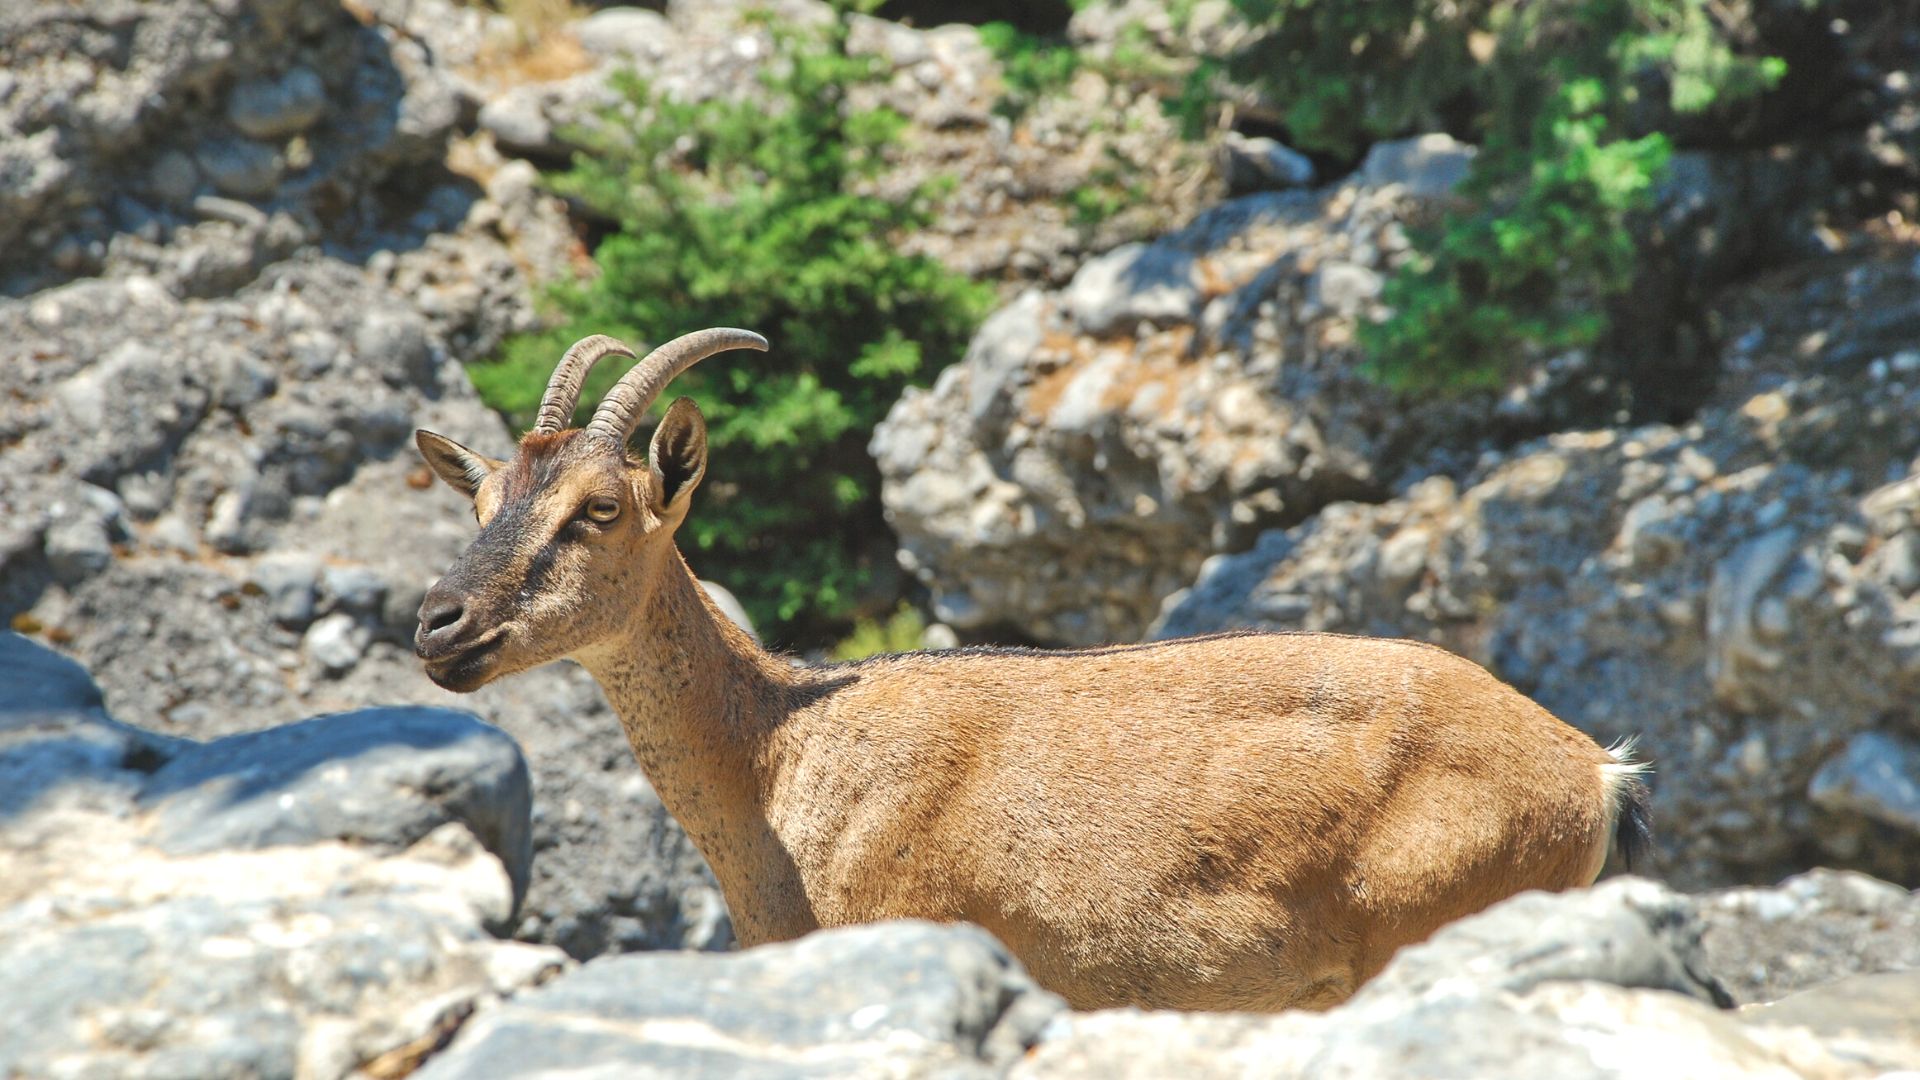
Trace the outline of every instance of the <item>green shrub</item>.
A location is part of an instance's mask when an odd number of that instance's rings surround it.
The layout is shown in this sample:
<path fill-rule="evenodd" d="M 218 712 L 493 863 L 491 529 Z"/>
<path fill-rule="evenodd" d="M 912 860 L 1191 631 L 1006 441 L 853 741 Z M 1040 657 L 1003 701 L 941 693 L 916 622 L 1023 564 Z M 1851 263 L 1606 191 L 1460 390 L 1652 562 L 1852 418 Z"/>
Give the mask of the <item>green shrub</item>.
<path fill-rule="evenodd" d="M 1265 36 L 1229 62 L 1230 71 L 1262 83 L 1272 99 L 1283 103 L 1289 135 L 1303 148 L 1351 156 L 1370 141 L 1451 125 L 1483 145 L 1463 191 L 1469 205 L 1448 214 L 1437 228 L 1415 234 L 1415 256 L 1388 284 L 1383 298 L 1394 312 L 1384 324 L 1362 328 L 1371 371 L 1390 384 L 1409 389 L 1496 387 L 1524 362 L 1551 352 L 1602 343 L 1609 327 L 1608 303 L 1626 291 L 1638 267 L 1633 217 L 1650 206 L 1681 119 L 1733 106 L 1774 84 L 1785 71 L 1779 59 L 1751 54 L 1751 25 L 1742 5 L 1691 0 L 1234 0 L 1242 14 L 1265 28 Z"/>
<path fill-rule="evenodd" d="M 694 570 L 728 585 L 772 639 L 818 641 L 848 623 L 875 561 L 892 558 L 893 541 L 881 518 L 876 468 L 864 449 L 872 429 L 902 392 L 958 357 L 992 295 L 928 257 L 901 252 L 902 235 L 927 224 L 931 192 L 924 187 L 889 199 L 868 192 L 905 120 L 893 111 L 849 107 L 849 90 L 882 77 L 874 59 L 848 54 L 845 9 L 817 30 L 773 26 L 778 56 L 761 75 L 762 94 L 743 100 L 678 101 L 631 76 L 620 84 L 623 101 L 578 135 L 586 149 L 551 183 L 619 226 L 594 251 L 598 277 L 555 289 L 552 299 L 563 320 L 549 331 L 509 341 L 499 357 L 472 369 L 481 396 L 515 423 L 529 422 L 554 363 L 569 342 L 590 333 L 610 333 L 639 345 L 715 324 L 743 326 L 766 334 L 773 352 L 718 356 L 683 375 L 658 406 L 679 394 L 694 395 L 708 418 L 713 461 L 697 507 L 680 534 Z M 582 416 L 618 371 L 598 372 L 583 397 Z"/>
<path fill-rule="evenodd" d="M 884 622 L 871 618 L 861 618 L 856 621 L 851 633 L 831 649 L 831 659 L 838 661 L 853 661 L 875 655 L 911 651 L 921 649 L 926 624 L 922 615 L 909 604 L 903 603 Z"/>
<path fill-rule="evenodd" d="M 1070 46 L 1055 44 L 1042 37 L 1025 32 L 1007 22 L 996 21 L 982 24 L 977 31 L 981 41 L 1000 63 L 1004 90 L 994 110 L 1011 119 L 1017 119 L 1044 97 L 1060 92 L 1070 83 L 1082 64 L 1079 53 Z"/>

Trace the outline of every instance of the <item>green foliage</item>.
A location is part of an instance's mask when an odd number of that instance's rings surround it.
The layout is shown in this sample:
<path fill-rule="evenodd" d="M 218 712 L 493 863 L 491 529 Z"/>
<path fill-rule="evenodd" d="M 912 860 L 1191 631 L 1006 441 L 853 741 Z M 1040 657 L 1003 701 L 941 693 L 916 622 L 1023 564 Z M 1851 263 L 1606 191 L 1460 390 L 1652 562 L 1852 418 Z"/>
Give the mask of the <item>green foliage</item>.
<path fill-rule="evenodd" d="M 921 648 L 926 625 L 923 616 L 908 604 L 904 603 L 884 622 L 864 617 L 856 621 L 852 632 L 832 648 L 831 658 L 837 661 L 853 661 L 880 654 L 904 652 Z"/>
<path fill-rule="evenodd" d="M 978 27 L 979 38 L 1000 62 L 1005 89 L 994 110 L 1011 119 L 1018 119 L 1043 98 L 1063 90 L 1080 68 L 1080 54 L 1069 46 L 1054 44 L 1041 37 L 1025 32 L 1006 22 L 988 22 Z"/>
<path fill-rule="evenodd" d="M 529 422 L 554 363 L 569 342 L 590 333 L 611 333 L 639 345 L 707 326 L 738 325 L 765 333 L 773 352 L 718 356 L 682 375 L 673 390 L 696 397 L 708 420 L 713 465 L 680 539 L 696 571 L 726 583 L 773 638 L 814 641 L 851 618 L 873 559 L 892 558 L 892 540 L 881 519 L 876 468 L 864 449 L 872 428 L 904 390 L 957 358 L 991 300 L 991 291 L 899 246 L 901 236 L 928 223 L 930 190 L 885 199 L 868 192 L 905 120 L 891 110 L 850 108 L 849 89 L 882 76 L 873 59 L 848 53 L 845 11 L 821 29 L 772 28 L 780 58 L 761 75 L 762 94 L 743 100 L 679 101 L 630 76 L 619 85 L 623 100 L 579 136 L 586 148 L 551 184 L 619 225 L 595 250 L 598 277 L 555 289 L 552 299 L 564 320 L 549 331 L 510 340 L 500 356 L 471 370 L 482 397 L 517 423 Z M 582 416 L 619 371 L 597 371 L 583 399 Z"/>
<path fill-rule="evenodd" d="M 1513 5 L 1480 0 L 1233 0 L 1242 17 L 1266 32 L 1227 63 L 1230 74 L 1264 86 L 1271 100 L 1283 103 L 1285 126 L 1296 145 L 1350 157 L 1371 141 L 1437 126 L 1435 108 L 1471 87 L 1479 68 L 1470 49 L 1470 35 L 1485 31 L 1496 7 Z M 1564 9 L 1565 0 L 1541 0 Z"/>
<path fill-rule="evenodd" d="M 1602 342 L 1608 329 L 1607 304 L 1631 285 L 1639 258 L 1630 228 L 1635 214 L 1648 208 L 1667 163 L 1678 120 L 1747 100 L 1777 82 L 1785 70 L 1779 59 L 1742 53 L 1740 6 L 1681 0 L 1234 0 L 1240 11 L 1270 32 L 1229 64 L 1230 71 L 1263 82 L 1273 99 L 1285 102 L 1288 132 L 1301 147 L 1350 156 L 1369 141 L 1442 126 L 1444 116 L 1467 117 L 1468 135 L 1483 144 L 1463 193 L 1470 204 L 1415 238 L 1415 257 L 1386 287 L 1391 319 L 1362 331 L 1373 373 L 1404 389 L 1496 387 L 1526 358 Z"/>

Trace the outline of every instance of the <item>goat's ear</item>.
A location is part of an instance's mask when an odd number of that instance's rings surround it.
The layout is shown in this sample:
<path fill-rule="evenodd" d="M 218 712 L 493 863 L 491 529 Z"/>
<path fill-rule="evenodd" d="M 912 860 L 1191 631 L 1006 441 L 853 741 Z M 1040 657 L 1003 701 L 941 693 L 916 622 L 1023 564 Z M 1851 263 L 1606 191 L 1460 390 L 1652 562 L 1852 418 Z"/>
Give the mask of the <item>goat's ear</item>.
<path fill-rule="evenodd" d="M 656 510 L 667 510 L 688 496 L 703 478 L 707 462 L 707 431 L 703 416 L 691 398 L 683 397 L 675 401 L 661 421 L 652 436 L 649 459 Z"/>
<path fill-rule="evenodd" d="M 471 499 L 486 478 L 503 466 L 504 462 L 483 456 L 441 435 L 425 430 L 416 430 L 416 445 L 429 467 L 450 486 Z"/>

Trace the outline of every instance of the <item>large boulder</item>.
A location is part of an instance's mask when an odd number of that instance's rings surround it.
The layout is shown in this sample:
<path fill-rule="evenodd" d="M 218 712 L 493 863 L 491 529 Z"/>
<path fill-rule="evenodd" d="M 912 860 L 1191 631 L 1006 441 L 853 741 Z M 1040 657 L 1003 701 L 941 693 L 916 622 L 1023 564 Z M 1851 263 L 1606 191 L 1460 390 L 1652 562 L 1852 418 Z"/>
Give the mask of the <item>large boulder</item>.
<path fill-rule="evenodd" d="M 1209 554 L 1243 549 L 1266 527 L 1299 521 L 1331 502 L 1383 496 L 1405 468 L 1448 438 L 1459 452 L 1494 434 L 1492 401 L 1411 405 L 1358 375 L 1357 322 L 1378 313 L 1382 281 L 1406 255 L 1405 220 L 1431 212 L 1472 151 L 1441 136 L 1376 146 L 1357 179 L 1318 190 L 1256 195 L 1223 203 L 1152 243 L 1122 245 L 1083 265 L 1064 289 L 1027 292 L 986 321 L 962 362 L 944 372 L 930 390 L 909 390 L 872 437 L 887 513 L 901 540 L 900 562 L 931 590 L 936 616 L 963 632 L 1004 631 L 1050 643 L 1080 644 L 1137 639 L 1156 615 L 1160 598 L 1188 583 Z"/>
<path fill-rule="evenodd" d="M 0 777 L 8 781 L 0 811 L 0 961 L 12 975 L 0 998 L 0 1072 L 9 1075 L 217 1075 L 334 1078 L 371 1063 L 394 1063 L 424 1054 L 479 1005 L 554 974 L 566 961 L 559 949 L 499 941 L 487 929 L 510 925 L 528 833 L 526 767 L 512 741 L 467 715 L 423 710 L 372 710 L 204 744 L 160 737 L 110 719 L 84 670 L 15 634 L 0 632 Z"/>
<path fill-rule="evenodd" d="M 751 1077 L 825 1077 L 855 1075 L 997 1076 L 1038 1040 L 1045 1024 L 1065 1008 L 1056 996 L 1038 990 L 996 941 L 977 927 L 895 923 L 830 931 L 729 956 L 662 953 L 600 959 L 480 1017 L 418 1075 L 424 1080 L 537 1077 L 570 1070 L 625 1074 Z"/>
<path fill-rule="evenodd" d="M 1690 424 L 1564 433 L 1488 457 L 1461 482 L 1429 477 L 1376 505 L 1341 504 L 1290 530 L 1268 532 L 1249 552 L 1212 560 L 1189 592 L 1171 599 L 1155 632 L 1163 636 L 1237 628 L 1303 629 L 1425 638 L 1470 656 L 1602 742 L 1633 734 L 1652 763 L 1662 871 L 1686 885 L 1774 879 L 1822 862 L 1857 867 L 1904 884 L 1920 883 L 1920 737 L 1910 704 L 1920 689 L 1920 484 L 1911 471 L 1920 437 L 1910 419 L 1920 402 L 1920 310 L 1912 303 L 1920 268 L 1907 254 L 1854 256 L 1757 284 L 1728 299 L 1719 315 L 1735 345 L 1718 390 Z"/>
<path fill-rule="evenodd" d="M 364 709 L 226 737 L 178 750 L 142 784 L 137 801 L 150 820 L 149 842 L 172 854 L 264 848 L 342 838 L 391 850 L 404 850 L 449 821 L 459 821 L 503 863 L 519 899 L 527 884 L 532 856 L 530 826 L 532 792 L 526 763 L 513 739 L 457 711 L 415 707 Z"/>

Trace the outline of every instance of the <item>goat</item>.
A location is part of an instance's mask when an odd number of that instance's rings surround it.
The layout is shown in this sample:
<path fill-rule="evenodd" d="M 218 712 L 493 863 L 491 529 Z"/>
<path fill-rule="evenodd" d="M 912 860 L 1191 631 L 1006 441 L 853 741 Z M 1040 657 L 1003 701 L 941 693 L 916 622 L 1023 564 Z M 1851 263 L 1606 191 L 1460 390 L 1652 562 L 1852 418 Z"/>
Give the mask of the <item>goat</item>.
<path fill-rule="evenodd" d="M 415 436 L 428 465 L 475 504 L 479 535 L 423 600 L 415 648 L 433 682 L 458 693 L 562 657 L 581 662 L 606 691 L 641 767 L 713 868 L 744 946 L 794 938 L 817 928 L 905 917 L 978 923 L 996 935 L 1039 981 L 1079 1009 L 1118 1006 L 1260 1011 L 1333 1005 L 1435 928 L 1524 890 L 1576 888 L 1594 881 L 1615 842 L 1632 858 L 1648 846 L 1647 791 L 1627 751 L 1607 751 L 1477 665 L 1427 643 L 1311 633 L 1236 633 L 1081 650 L 971 649 L 889 655 L 849 664 L 801 668 L 758 647 L 700 589 L 673 540 L 708 466 L 705 422 L 690 398 L 676 400 L 655 429 L 644 464 L 626 452 L 636 422 L 675 374 L 716 351 L 769 346 L 750 331 L 712 328 L 661 345 L 619 380 L 584 429 L 567 429 L 587 368 L 607 355 L 635 355 L 612 337 L 587 337 L 565 353 L 512 460 L 492 460 L 430 431 Z"/>

